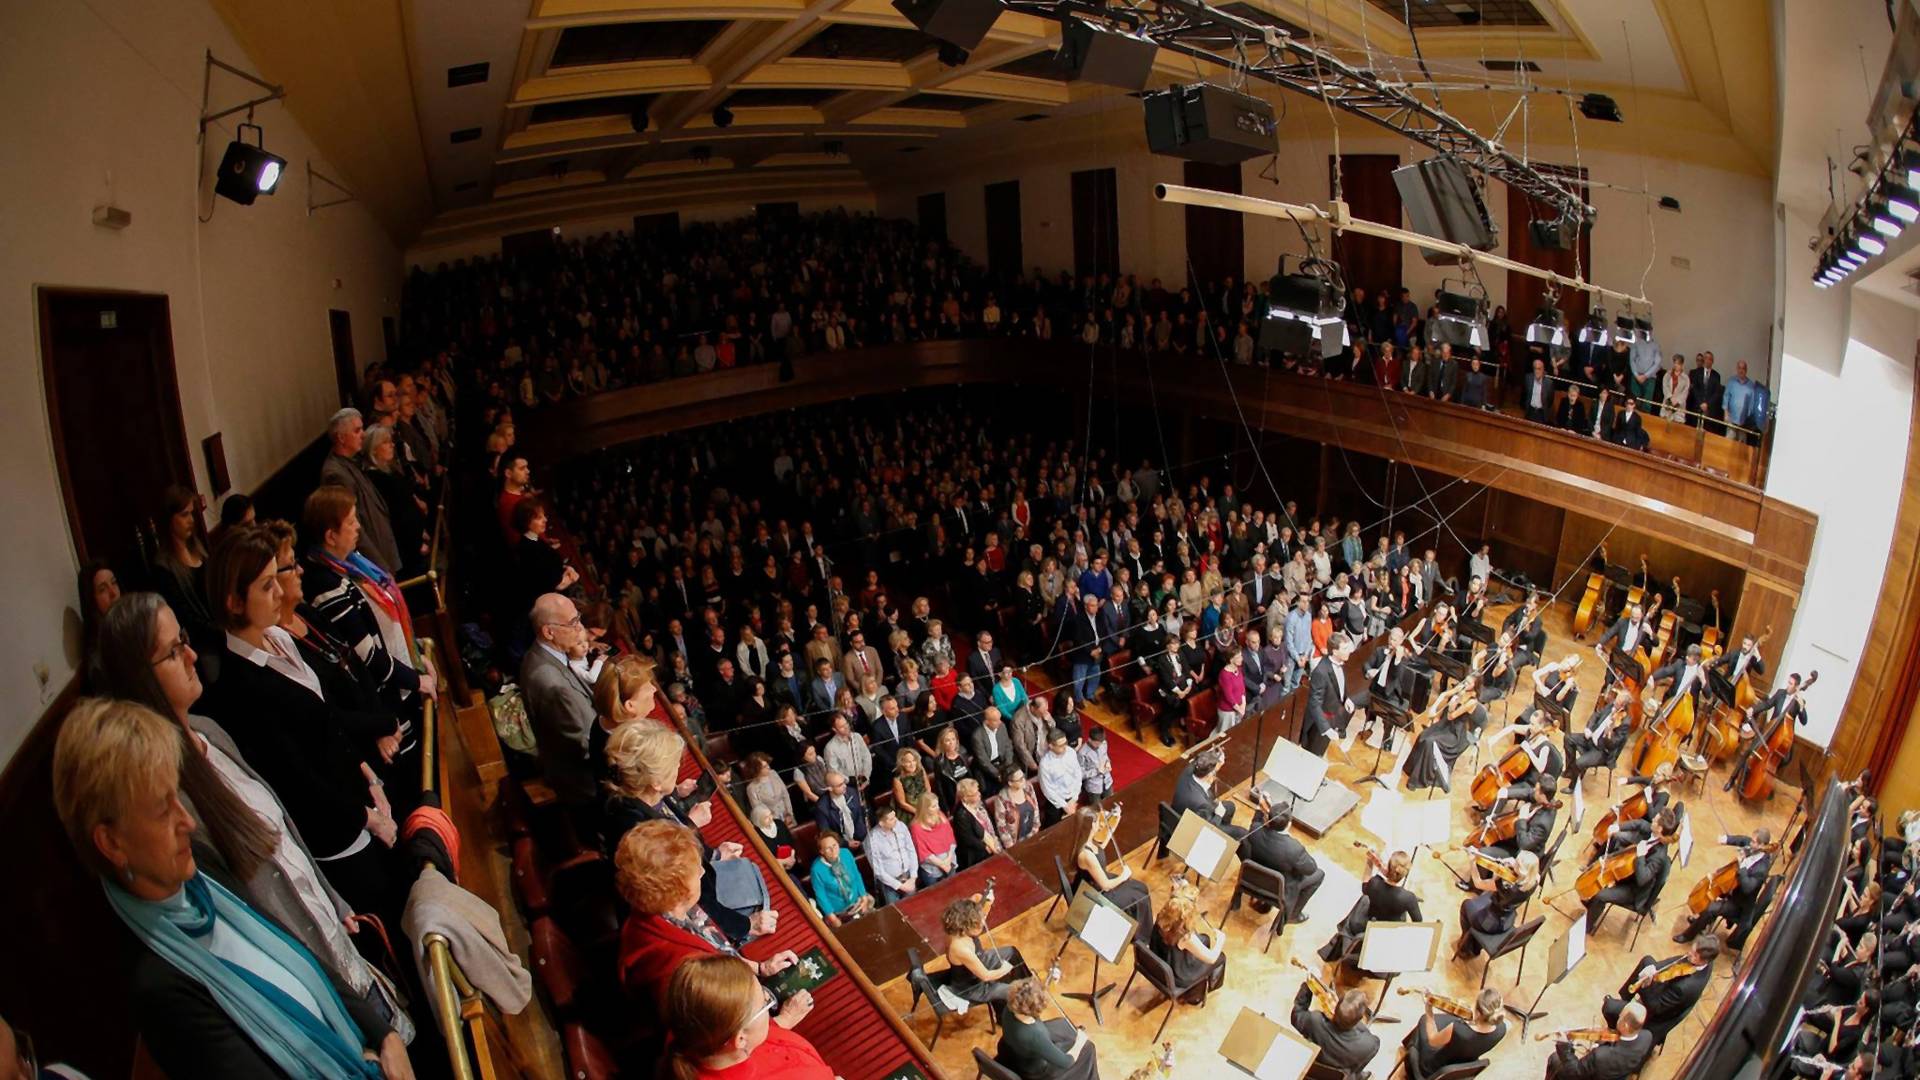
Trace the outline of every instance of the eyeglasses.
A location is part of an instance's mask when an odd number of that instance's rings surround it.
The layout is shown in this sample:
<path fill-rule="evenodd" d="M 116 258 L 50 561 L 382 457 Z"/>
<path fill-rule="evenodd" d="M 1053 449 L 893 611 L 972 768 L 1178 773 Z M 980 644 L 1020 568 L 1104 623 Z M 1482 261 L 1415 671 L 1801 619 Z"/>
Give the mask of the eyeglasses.
<path fill-rule="evenodd" d="M 184 664 L 186 655 L 191 649 L 191 644 L 187 634 L 183 631 L 180 637 L 166 651 L 160 658 L 152 661 L 152 666 L 157 667 L 167 662 L 178 660 Z"/>
<path fill-rule="evenodd" d="M 298 562 L 294 562 L 288 565 L 276 567 L 276 574 L 291 574 L 299 576 L 304 574 L 304 569 Z"/>
<path fill-rule="evenodd" d="M 750 1027 L 763 1015 L 770 1013 L 779 1003 L 779 999 L 772 992 L 764 986 L 760 986 L 763 998 L 763 1004 L 755 1011 L 746 1018 L 745 1022 L 741 1025 L 742 1029 Z"/>
<path fill-rule="evenodd" d="M 584 628 L 583 620 L 581 616 L 577 615 L 568 621 L 549 622 L 543 625 L 576 628 Z"/>

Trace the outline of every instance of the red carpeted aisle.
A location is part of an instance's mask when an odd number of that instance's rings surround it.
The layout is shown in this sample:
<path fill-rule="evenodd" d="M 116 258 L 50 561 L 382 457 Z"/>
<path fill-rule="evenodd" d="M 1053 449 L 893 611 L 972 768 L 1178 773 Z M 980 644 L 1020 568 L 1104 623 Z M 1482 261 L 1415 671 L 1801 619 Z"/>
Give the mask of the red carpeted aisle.
<path fill-rule="evenodd" d="M 1117 793 L 1130 784 L 1146 776 L 1164 764 L 1160 759 L 1122 735 L 1114 727 L 1107 727 L 1108 735 L 1107 741 L 1109 758 L 1113 767 L 1114 789 Z"/>

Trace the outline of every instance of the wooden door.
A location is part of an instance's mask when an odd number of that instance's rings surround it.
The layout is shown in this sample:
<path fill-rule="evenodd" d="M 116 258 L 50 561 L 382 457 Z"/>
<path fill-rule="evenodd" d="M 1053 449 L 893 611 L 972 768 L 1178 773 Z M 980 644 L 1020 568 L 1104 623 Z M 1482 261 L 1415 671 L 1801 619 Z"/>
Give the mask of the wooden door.
<path fill-rule="evenodd" d="M 1244 216 L 1237 212 L 1205 207 L 1187 206 L 1185 212 L 1187 258 L 1192 268 L 1188 275 L 1197 295 L 1212 298 L 1225 278 L 1232 276 L 1237 282 L 1244 279 Z M 1241 166 L 1237 163 L 1218 164 L 1184 161 L 1183 182 L 1188 186 L 1232 194 L 1242 194 Z M 1216 309 L 1210 317 L 1219 318 L 1220 312 Z"/>
<path fill-rule="evenodd" d="M 182 420 L 172 347 L 168 302 L 166 296 L 47 288 L 39 291 L 43 364 L 49 420 L 71 530 L 79 560 L 102 559 L 128 569 L 137 563 L 139 532 L 158 509 L 163 490 L 170 484 L 194 484 Z"/>

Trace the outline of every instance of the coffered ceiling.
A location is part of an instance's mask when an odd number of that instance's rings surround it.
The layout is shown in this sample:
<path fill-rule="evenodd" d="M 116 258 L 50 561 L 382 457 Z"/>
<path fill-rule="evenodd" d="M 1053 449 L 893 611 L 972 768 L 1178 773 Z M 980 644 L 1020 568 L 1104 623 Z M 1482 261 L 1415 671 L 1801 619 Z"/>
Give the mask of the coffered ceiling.
<path fill-rule="evenodd" d="M 400 239 L 507 222 L 562 206 L 616 215 L 668 196 L 753 200 L 868 189 L 916 147 L 923 169 L 943 147 L 1022 137 L 1022 121 L 1109 106 L 1117 90 L 1064 80 L 1052 64 L 1059 24 L 1016 12 L 1003 13 L 978 49 L 959 55 L 918 30 L 884 0 L 254 0 L 214 0 L 266 75 L 289 86 L 288 105 Z M 1233 0 L 1223 8 L 1313 39 L 1355 61 L 1415 83 L 1437 83 L 1449 106 L 1476 96 L 1516 100 L 1516 84 L 1650 96 L 1649 119 L 1667 103 L 1683 103 L 1688 127 L 1718 123 L 1760 163 L 1773 160 L 1773 92 L 1766 0 L 1283 0 Z M 1223 75 L 1162 49 L 1153 85 Z M 1491 116 L 1506 107 L 1492 101 L 1476 111 Z M 1416 34 L 1424 69 L 1412 61 Z"/>

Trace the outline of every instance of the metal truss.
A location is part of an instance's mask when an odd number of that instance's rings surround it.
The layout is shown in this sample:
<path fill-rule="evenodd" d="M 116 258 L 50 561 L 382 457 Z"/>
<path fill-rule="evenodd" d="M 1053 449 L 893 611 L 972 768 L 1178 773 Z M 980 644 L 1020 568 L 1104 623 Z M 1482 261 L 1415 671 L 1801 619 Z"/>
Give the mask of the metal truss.
<path fill-rule="evenodd" d="M 1061 22 L 1074 19 L 1148 38 L 1159 47 L 1289 89 L 1365 119 L 1459 161 L 1480 174 L 1517 188 L 1538 204 L 1553 208 L 1562 219 L 1591 225 L 1596 211 L 1570 182 L 1540 170 L 1430 102 L 1416 95 L 1408 83 L 1384 79 L 1376 72 L 1358 68 L 1284 30 L 1218 10 L 1201 0 L 1122 0 L 1113 4 L 1090 0 L 1004 0 L 1008 9 Z"/>

